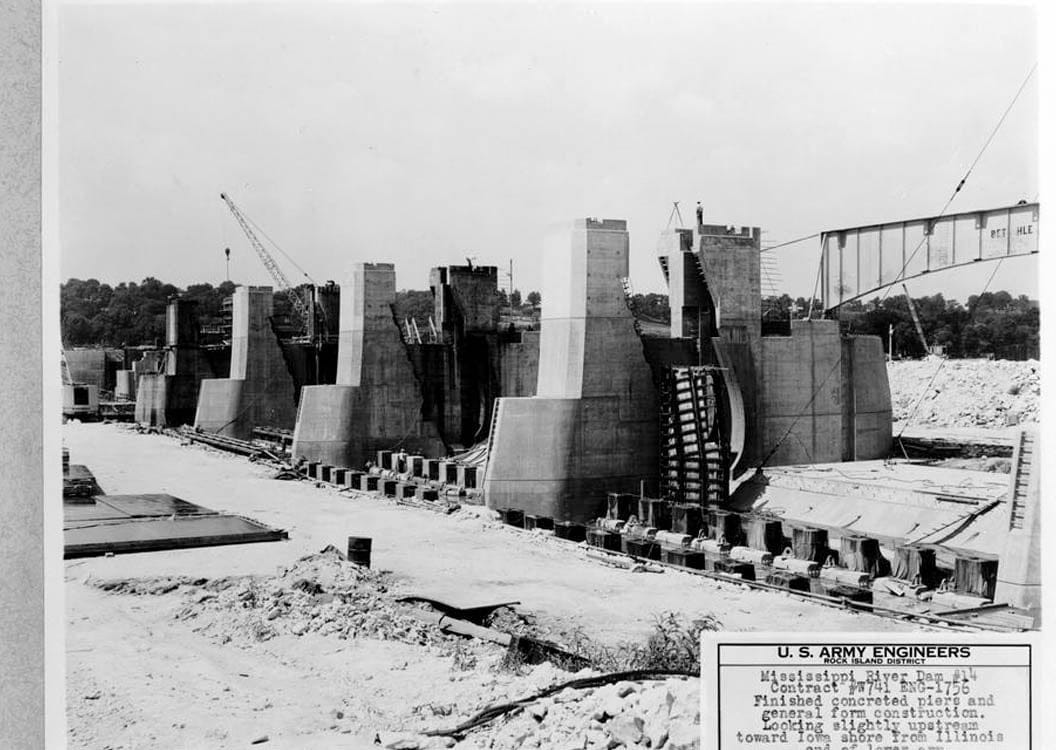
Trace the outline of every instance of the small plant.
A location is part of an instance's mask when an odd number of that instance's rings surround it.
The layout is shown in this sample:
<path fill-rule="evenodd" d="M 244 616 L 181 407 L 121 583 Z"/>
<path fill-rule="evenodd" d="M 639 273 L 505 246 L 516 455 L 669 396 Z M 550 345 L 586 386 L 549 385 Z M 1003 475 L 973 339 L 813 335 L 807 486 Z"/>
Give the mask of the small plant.
<path fill-rule="evenodd" d="M 502 659 L 499 663 L 498 670 L 508 672 L 518 675 L 522 675 L 525 673 L 527 664 L 523 653 L 519 650 L 515 648 L 508 648 Z"/>
<path fill-rule="evenodd" d="M 655 617 L 654 629 L 643 643 L 622 642 L 612 647 L 598 643 L 578 629 L 571 638 L 570 650 L 588 660 L 594 668 L 609 672 L 637 670 L 675 671 L 689 673 L 700 673 L 700 650 L 699 641 L 701 632 L 718 630 L 722 625 L 710 614 L 687 622 L 680 615 L 673 613 L 662 613 Z"/>
<path fill-rule="evenodd" d="M 477 656 L 468 649 L 462 641 L 457 641 L 454 648 L 452 664 L 452 671 L 460 672 L 469 671 L 476 667 L 478 661 Z"/>

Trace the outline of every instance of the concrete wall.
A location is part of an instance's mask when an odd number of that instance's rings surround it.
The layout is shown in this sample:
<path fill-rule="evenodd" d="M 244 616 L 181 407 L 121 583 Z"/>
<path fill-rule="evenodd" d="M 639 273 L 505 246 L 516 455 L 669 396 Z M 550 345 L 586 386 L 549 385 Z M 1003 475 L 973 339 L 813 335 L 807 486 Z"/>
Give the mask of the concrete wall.
<path fill-rule="evenodd" d="M 879 336 L 845 336 L 845 347 L 849 347 L 852 360 L 852 377 L 848 380 L 852 394 L 844 403 L 844 409 L 853 415 L 853 432 L 846 435 L 845 440 L 851 444 L 852 449 L 844 452 L 850 454 L 853 460 L 867 460 L 886 457 L 889 453 L 892 439 L 892 409 L 885 354 Z"/>
<path fill-rule="evenodd" d="M 708 305 L 706 299 L 706 288 L 700 283 L 698 267 L 693 254 L 678 250 L 667 257 L 669 284 L 669 301 L 671 312 L 671 336 L 675 338 L 699 338 L 701 325 L 701 313 L 707 315 Z"/>
<path fill-rule="evenodd" d="M 434 323 L 447 334 L 458 328 L 465 333 L 492 332 L 497 330 L 499 321 L 498 276 L 497 268 L 493 266 L 449 266 L 433 268 L 430 275 L 430 286 L 434 295 Z"/>
<path fill-rule="evenodd" d="M 135 375 L 132 370 L 118 370 L 116 374 L 116 379 L 114 393 L 115 400 L 135 400 L 136 392 L 136 387 Z"/>
<path fill-rule="evenodd" d="M 135 413 L 135 421 L 142 424 L 157 426 L 166 426 L 170 423 L 166 420 L 168 387 L 172 377 L 161 373 L 154 374 L 140 374 L 137 380 L 137 387 Z"/>
<path fill-rule="evenodd" d="M 242 395 L 244 380 L 226 379 L 203 379 L 200 384 L 200 390 L 194 422 L 194 426 L 203 431 L 238 438 L 252 435 L 252 424 L 248 422 L 242 407 Z"/>
<path fill-rule="evenodd" d="M 540 340 L 540 331 L 524 331 L 518 334 L 520 341 L 506 340 L 499 342 L 500 380 L 501 393 L 503 397 L 526 397 L 535 395 L 538 379 Z"/>
<path fill-rule="evenodd" d="M 434 425 L 423 420 L 422 389 L 392 313 L 395 296 L 395 270 L 392 264 L 359 264 L 353 268 L 349 281 L 343 287 L 336 385 L 303 387 L 296 422 L 293 447 L 294 456 L 337 466 L 361 467 L 376 450 L 401 447 L 433 457 L 447 452 Z"/>
<path fill-rule="evenodd" d="M 650 369 L 626 305 L 621 280 L 628 272 L 629 240 L 624 221 L 586 219 L 575 222 L 570 243 L 548 247 L 536 397 L 500 399 L 484 485 L 485 499 L 490 508 L 511 508 L 563 520 L 586 521 L 604 512 L 607 491 L 636 491 L 641 480 L 654 480 L 657 472 L 657 423 L 656 396 Z"/>
<path fill-rule="evenodd" d="M 767 465 L 777 465 L 875 459 L 888 455 L 891 438 L 891 404 L 881 340 L 871 336 L 840 337 L 837 321 L 824 320 L 796 320 L 791 323 L 792 336 L 786 337 L 766 337 L 762 339 L 762 383 L 760 406 L 761 451 L 763 459 L 779 444 Z"/>
<path fill-rule="evenodd" d="M 839 461 L 843 459 L 841 385 L 842 351 L 838 325 L 834 320 L 792 321 L 792 335 L 788 337 L 769 337 L 762 340 L 762 390 L 760 396 L 760 449 L 764 458 L 780 443 L 767 465 Z"/>
<path fill-rule="evenodd" d="M 73 382 L 80 384 L 92 384 L 101 389 L 107 389 L 107 354 L 105 349 L 72 349 L 65 351 L 66 362 Z"/>

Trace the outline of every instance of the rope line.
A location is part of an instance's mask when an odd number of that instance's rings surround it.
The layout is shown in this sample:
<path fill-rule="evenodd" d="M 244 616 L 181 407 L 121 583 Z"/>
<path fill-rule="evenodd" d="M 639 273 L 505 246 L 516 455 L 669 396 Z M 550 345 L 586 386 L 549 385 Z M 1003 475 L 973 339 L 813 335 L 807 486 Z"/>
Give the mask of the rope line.
<path fill-rule="evenodd" d="M 999 130 L 1037 68 L 1036 61 L 1026 76 L 990 134 L 972 162 L 965 174 L 956 186 L 940 212 L 933 220 L 936 221 L 944 216 L 947 210 L 959 193 Z M 925 243 L 928 236 L 926 231 L 913 252 L 903 264 L 898 275 L 885 290 L 879 301 L 886 299 L 894 285 L 898 283 L 904 279 L 906 270 L 913 259 Z"/>

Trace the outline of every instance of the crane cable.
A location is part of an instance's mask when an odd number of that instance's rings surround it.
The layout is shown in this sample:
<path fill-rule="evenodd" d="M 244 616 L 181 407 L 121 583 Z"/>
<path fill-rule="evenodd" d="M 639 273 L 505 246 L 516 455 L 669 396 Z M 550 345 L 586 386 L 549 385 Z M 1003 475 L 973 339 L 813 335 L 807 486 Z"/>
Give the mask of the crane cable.
<path fill-rule="evenodd" d="M 920 393 L 912 410 L 905 420 L 902 427 L 899 431 L 895 438 L 905 455 L 905 449 L 902 445 L 901 439 L 907 427 L 908 427 L 923 401 L 925 396 L 930 389 L 935 379 L 941 371 L 947 361 L 947 357 L 942 357 L 937 368 Z M 983 288 L 980 297 L 988 291 L 990 285 L 1005 258 L 1000 258 Z"/>
<path fill-rule="evenodd" d="M 937 218 L 943 215 L 965 184 L 972 171 L 990 144 L 1037 68 L 1037 62 L 1035 62 L 1004 112 L 965 174 L 957 185 Z M 791 434 L 797 423 L 813 404 L 822 389 L 841 362 L 838 358 L 812 394 L 809 400 L 794 418 L 788 429 L 782 437 L 770 450 L 758 467 L 762 469 Z M 927 235 L 925 235 L 918 244 L 914 252 L 903 265 L 898 277 L 892 283 L 896 283 L 902 278 L 909 263 L 923 244 Z M 983 293 L 985 293 L 1001 264 L 1002 259 L 1000 259 L 984 288 Z M 941 370 L 946 360 L 943 359 L 925 388 L 924 393 Z M 909 421 L 915 413 L 915 408 L 896 438 L 899 442 Z M 886 291 L 881 301 L 888 295 Z"/>
<path fill-rule="evenodd" d="M 1029 71 L 1010 102 L 964 175 L 956 186 L 940 212 L 932 221 L 936 221 L 944 216 L 949 207 L 957 196 L 1001 127 L 1037 68 L 1036 61 Z M 903 264 L 897 277 L 888 285 L 880 299 L 881 303 L 889 295 L 893 285 L 904 279 L 906 270 L 925 242 L 928 235 L 926 231 L 912 253 Z"/>

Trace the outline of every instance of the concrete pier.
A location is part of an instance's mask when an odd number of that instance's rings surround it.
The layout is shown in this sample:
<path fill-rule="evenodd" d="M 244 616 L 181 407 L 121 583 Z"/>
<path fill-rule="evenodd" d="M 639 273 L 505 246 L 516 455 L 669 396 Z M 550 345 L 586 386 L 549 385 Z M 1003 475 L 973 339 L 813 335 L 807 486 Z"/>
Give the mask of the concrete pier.
<path fill-rule="evenodd" d="M 557 520 L 584 522 L 605 514 L 608 491 L 635 491 L 642 480 L 654 480 L 657 470 L 656 395 L 650 371 L 621 284 L 628 273 L 629 239 L 625 220 L 579 219 L 572 229 L 571 246 L 562 242 L 548 248 L 536 397 L 498 399 L 494 433 L 483 487 L 487 506 L 499 509 L 511 508 Z"/>
<path fill-rule="evenodd" d="M 304 386 L 297 416 L 293 447 L 294 456 L 320 461 L 335 466 L 358 468 L 374 457 L 377 451 L 401 447 L 408 451 L 427 456 L 444 455 L 446 450 L 432 423 L 423 421 L 421 390 L 392 310 L 395 299 L 395 269 L 390 263 L 358 263 L 353 269 L 348 283 L 343 288 L 336 385 Z"/>
<path fill-rule="evenodd" d="M 200 383 L 213 374 L 199 347 L 199 322 L 196 302 L 172 297 L 166 311 L 166 347 L 162 350 L 147 353 L 140 362 L 133 365 L 136 373 L 135 389 L 135 418 L 137 422 L 154 426 L 174 426 L 193 423 Z"/>
<path fill-rule="evenodd" d="M 201 381 L 194 424 L 199 429 L 241 439 L 250 439 L 255 425 L 288 429 L 293 428 L 296 412 L 294 383 L 287 369 L 280 345 L 271 327 L 270 319 L 273 313 L 273 295 L 271 287 L 255 287 L 239 286 L 232 297 L 232 347 L 229 377 L 224 379 L 207 379 Z"/>

